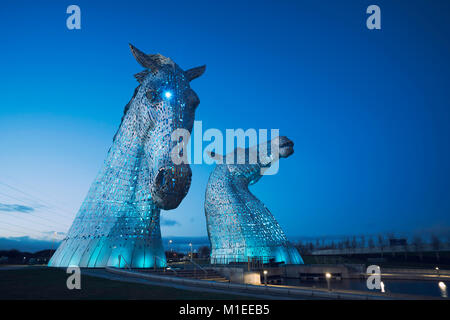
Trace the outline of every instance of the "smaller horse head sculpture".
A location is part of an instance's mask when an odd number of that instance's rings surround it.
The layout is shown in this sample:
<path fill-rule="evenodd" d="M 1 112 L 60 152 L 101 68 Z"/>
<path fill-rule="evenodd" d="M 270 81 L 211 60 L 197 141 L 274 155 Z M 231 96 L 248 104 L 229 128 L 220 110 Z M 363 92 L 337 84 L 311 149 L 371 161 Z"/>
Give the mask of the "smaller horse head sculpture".
<path fill-rule="evenodd" d="M 230 174 L 237 178 L 241 179 L 250 185 L 256 183 L 269 168 L 273 165 L 281 158 L 286 158 L 292 155 L 295 152 L 293 148 L 294 144 L 291 140 L 284 136 L 279 136 L 267 142 L 264 142 L 250 148 L 237 148 L 232 152 L 224 156 L 221 155 L 214 152 L 208 152 L 210 157 L 215 160 L 219 164 L 223 164 L 225 163 Z"/>
<path fill-rule="evenodd" d="M 207 187 L 205 199 L 205 213 L 207 221 L 207 229 L 212 249 L 211 256 L 211 263 L 246 262 L 250 259 L 257 259 L 264 262 L 268 262 L 272 259 L 278 262 L 284 262 L 288 264 L 302 264 L 303 260 L 298 252 L 288 241 L 280 226 L 266 206 L 249 191 L 248 186 L 257 182 L 268 168 L 281 158 L 286 158 L 293 154 L 293 142 L 286 137 L 278 137 L 270 141 L 247 149 L 238 148 L 224 157 L 213 152 L 209 153 L 212 158 L 216 160 L 218 164 L 210 176 Z"/>
<path fill-rule="evenodd" d="M 134 106 L 137 110 L 135 121 L 137 121 L 144 140 L 144 150 L 148 157 L 149 166 L 151 195 L 153 201 L 159 208 L 167 210 L 176 208 L 188 192 L 191 180 L 191 170 L 188 164 L 175 165 L 171 160 L 170 153 L 179 141 L 171 142 L 171 134 L 178 129 L 185 129 L 191 132 L 195 116 L 195 111 L 200 102 L 198 96 L 190 87 L 189 82 L 203 74 L 205 70 L 205 66 L 198 67 L 184 71 L 170 59 L 158 54 L 145 54 L 130 44 L 131 51 L 138 62 L 146 69 L 135 75 L 140 85 L 136 90 L 134 100 Z M 126 106 L 125 113 L 129 110 Z"/>

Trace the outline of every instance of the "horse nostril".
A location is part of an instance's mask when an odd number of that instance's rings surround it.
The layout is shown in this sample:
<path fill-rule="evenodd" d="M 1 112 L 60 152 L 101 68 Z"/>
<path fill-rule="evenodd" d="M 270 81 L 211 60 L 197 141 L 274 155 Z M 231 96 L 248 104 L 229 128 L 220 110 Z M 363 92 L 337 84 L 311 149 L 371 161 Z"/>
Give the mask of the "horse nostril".
<path fill-rule="evenodd" d="M 159 170 L 155 179 L 155 184 L 159 186 L 165 185 L 164 184 L 166 179 L 165 178 L 165 168 L 164 170 L 163 168 Z"/>

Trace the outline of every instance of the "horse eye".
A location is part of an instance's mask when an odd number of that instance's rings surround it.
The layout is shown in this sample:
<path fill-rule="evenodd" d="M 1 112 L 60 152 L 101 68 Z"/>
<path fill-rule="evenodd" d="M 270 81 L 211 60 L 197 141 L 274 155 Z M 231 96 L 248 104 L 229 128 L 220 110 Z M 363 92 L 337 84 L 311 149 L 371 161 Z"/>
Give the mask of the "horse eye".
<path fill-rule="evenodd" d="M 171 91 L 165 91 L 164 93 L 164 97 L 169 100 L 171 99 L 173 95 Z"/>

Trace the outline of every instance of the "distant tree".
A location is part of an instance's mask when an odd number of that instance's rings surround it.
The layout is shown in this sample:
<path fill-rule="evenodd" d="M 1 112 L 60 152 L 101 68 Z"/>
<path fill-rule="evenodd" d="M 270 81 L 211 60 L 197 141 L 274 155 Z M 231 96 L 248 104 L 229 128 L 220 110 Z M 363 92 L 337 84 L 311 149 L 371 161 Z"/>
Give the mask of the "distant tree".
<path fill-rule="evenodd" d="M 349 238 L 346 238 L 344 241 L 344 247 L 346 248 L 350 248 L 351 246 L 351 244 Z"/>
<path fill-rule="evenodd" d="M 369 238 L 368 243 L 368 247 L 372 249 L 372 248 L 376 247 L 375 246 L 374 242 L 372 238 Z"/>
<path fill-rule="evenodd" d="M 388 233 L 387 236 L 388 241 L 390 244 L 390 240 L 391 240 L 395 239 L 395 235 L 392 233 Z"/>
<path fill-rule="evenodd" d="M 304 247 L 302 242 L 300 239 L 296 244 L 295 246 L 298 250 L 301 253 L 305 253 L 304 251 Z"/>
<path fill-rule="evenodd" d="M 418 235 L 414 236 L 412 243 L 416 252 L 419 254 L 419 258 L 422 262 L 423 258 L 423 251 L 422 253 L 423 246 L 423 242 L 422 238 Z"/>
<path fill-rule="evenodd" d="M 310 252 L 310 251 L 308 243 L 303 244 L 302 240 L 301 242 L 300 240 L 295 246 L 300 253 L 302 255 L 311 253 Z"/>
<path fill-rule="evenodd" d="M 336 247 L 335 242 L 333 241 L 331 241 L 330 246 L 331 249 L 335 249 Z"/>
<path fill-rule="evenodd" d="M 351 248 L 355 249 L 357 246 L 357 241 L 355 236 L 353 236 L 351 244 Z"/>
<path fill-rule="evenodd" d="M 431 239 L 431 243 L 432 247 L 435 251 L 437 261 L 441 260 L 440 259 L 439 252 L 440 247 L 441 249 L 441 242 L 438 236 L 434 235 L 432 235 Z"/>
<path fill-rule="evenodd" d="M 365 236 L 363 235 L 361 235 L 360 240 L 360 244 L 362 248 L 365 248 L 366 243 L 365 242 Z"/>
<path fill-rule="evenodd" d="M 383 235 L 379 234 L 377 237 L 378 245 L 380 248 L 383 248 L 385 243 Z"/>
<path fill-rule="evenodd" d="M 378 243 L 378 247 L 380 248 L 381 253 L 381 257 L 383 257 L 384 241 L 383 235 L 381 234 L 379 234 L 377 238 Z"/>
<path fill-rule="evenodd" d="M 403 246 L 404 251 L 404 255 L 406 261 L 407 260 L 408 244 L 408 239 L 405 239 L 405 242 Z"/>

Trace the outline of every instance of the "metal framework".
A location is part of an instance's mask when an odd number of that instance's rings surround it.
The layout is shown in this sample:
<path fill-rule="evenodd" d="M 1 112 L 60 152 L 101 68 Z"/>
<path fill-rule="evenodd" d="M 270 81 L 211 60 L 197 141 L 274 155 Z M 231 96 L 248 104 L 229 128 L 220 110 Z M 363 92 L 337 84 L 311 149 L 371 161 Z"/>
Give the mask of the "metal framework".
<path fill-rule="evenodd" d="M 204 66 L 184 71 L 170 59 L 158 54 L 149 56 L 130 45 L 133 55 L 145 70 L 135 75 L 140 84 L 136 89 L 133 97 L 125 108 L 121 124 L 116 134 L 103 166 L 91 187 L 67 235 L 49 262 L 50 267 L 63 267 L 73 265 L 84 267 L 102 267 L 106 266 L 144 268 L 166 266 L 166 260 L 161 238 L 160 223 L 160 209 L 169 210 L 177 207 L 186 194 L 190 186 L 191 172 L 188 164 L 174 165 L 169 154 L 175 145 L 171 140 L 171 133 L 179 127 L 191 131 L 199 99 L 188 83 L 202 74 L 206 70 Z"/>
<path fill-rule="evenodd" d="M 219 155 L 212 155 L 219 163 L 211 174 L 208 182 L 205 199 L 205 213 L 207 221 L 207 228 L 212 250 L 211 255 L 211 264 L 226 264 L 232 262 L 247 262 L 256 260 L 266 263 L 272 260 L 276 262 L 284 262 L 288 264 L 303 264 L 303 260 L 295 247 L 290 244 L 280 226 L 266 206 L 249 191 L 248 186 L 257 182 L 262 176 L 261 172 L 280 157 L 289 157 L 293 152 L 293 143 L 285 137 L 277 137 L 270 143 L 264 143 L 249 149 L 236 149 L 231 159 L 236 159 L 236 164 L 227 164 L 222 161 L 226 158 Z M 271 156 L 261 157 L 262 154 L 269 154 L 269 152 L 262 153 L 258 152 L 264 148 L 273 150 Z M 258 155 L 256 163 L 252 164 L 249 160 L 252 153 Z M 274 157 L 275 152 L 279 152 L 279 156 Z M 241 157 L 245 157 L 241 162 L 237 161 Z M 275 145 L 277 148 L 270 147 Z"/>

